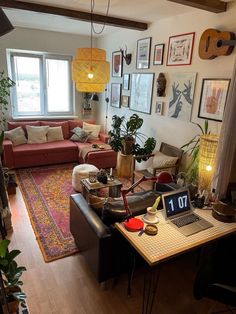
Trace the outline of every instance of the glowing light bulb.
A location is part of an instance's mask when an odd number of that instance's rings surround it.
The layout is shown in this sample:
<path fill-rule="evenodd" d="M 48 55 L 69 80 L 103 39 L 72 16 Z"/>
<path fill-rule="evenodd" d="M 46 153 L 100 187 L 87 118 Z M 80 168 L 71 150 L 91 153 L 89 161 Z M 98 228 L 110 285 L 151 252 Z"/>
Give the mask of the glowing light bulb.
<path fill-rule="evenodd" d="M 206 168 L 206 170 L 210 172 L 211 170 L 212 172 L 212 166 L 211 165 L 207 165 Z"/>
<path fill-rule="evenodd" d="M 88 77 L 89 79 L 93 79 L 94 76 L 93 73 L 89 72 L 91 73 L 88 73 Z"/>

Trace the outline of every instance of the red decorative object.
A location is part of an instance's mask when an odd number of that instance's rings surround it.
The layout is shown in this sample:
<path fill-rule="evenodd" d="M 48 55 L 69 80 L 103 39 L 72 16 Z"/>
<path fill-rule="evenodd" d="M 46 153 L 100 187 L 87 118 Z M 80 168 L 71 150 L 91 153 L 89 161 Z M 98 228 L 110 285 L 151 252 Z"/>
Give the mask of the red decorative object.
<path fill-rule="evenodd" d="M 125 228 L 129 231 L 132 231 L 133 232 L 142 230 L 144 228 L 144 224 L 143 221 L 137 218 L 131 218 L 127 220 L 124 223 Z"/>
<path fill-rule="evenodd" d="M 167 184 L 173 182 L 173 178 L 171 174 L 170 173 L 166 171 L 164 171 L 160 172 L 157 176 L 157 182 L 163 184 Z"/>

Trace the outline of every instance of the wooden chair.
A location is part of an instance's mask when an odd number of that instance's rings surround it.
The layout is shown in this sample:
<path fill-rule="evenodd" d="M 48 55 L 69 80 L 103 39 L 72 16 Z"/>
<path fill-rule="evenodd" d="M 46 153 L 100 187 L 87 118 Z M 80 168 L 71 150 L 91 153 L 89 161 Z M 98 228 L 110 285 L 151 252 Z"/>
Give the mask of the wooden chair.
<path fill-rule="evenodd" d="M 148 169 L 140 170 L 135 170 L 135 166 L 136 160 L 142 158 L 142 157 L 146 157 L 150 158 L 155 156 L 155 153 L 153 154 L 142 156 L 134 156 L 134 169 L 132 179 L 132 184 L 135 180 L 136 175 L 139 178 L 144 175 L 148 177 L 155 176 L 160 172 L 163 171 L 170 171 L 175 177 L 178 173 L 179 167 L 183 153 L 184 151 L 181 149 L 173 146 L 166 143 L 162 142 L 159 151 L 164 154 L 168 156 L 174 157 L 178 157 L 177 161 L 176 162 L 173 166 L 167 166 L 155 168 L 154 167 L 152 172 L 149 172 Z M 156 183 L 153 183 L 153 188 L 155 184 Z"/>

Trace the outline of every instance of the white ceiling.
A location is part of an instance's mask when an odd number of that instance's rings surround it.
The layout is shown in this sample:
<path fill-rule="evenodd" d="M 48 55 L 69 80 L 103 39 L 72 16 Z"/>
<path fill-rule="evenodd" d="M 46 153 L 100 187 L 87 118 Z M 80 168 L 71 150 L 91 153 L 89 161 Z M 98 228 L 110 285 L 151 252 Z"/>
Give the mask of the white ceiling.
<path fill-rule="evenodd" d="M 138 21 L 151 23 L 161 19 L 195 10 L 199 10 L 190 7 L 170 2 L 166 0 L 150 0 L 146 1 L 142 0 L 111 0 L 109 16 L 124 18 Z M 69 33 L 86 35 L 90 34 L 90 23 L 76 20 L 69 18 L 48 14 L 38 13 L 27 11 L 12 9 L 3 9 L 12 23 L 16 27 L 23 27 L 36 29 L 47 30 Z M 90 0 L 72 0 L 68 1 L 60 0 L 37 0 L 35 1 L 25 1 L 36 3 L 84 11 L 90 12 Z M 108 0 L 94 0 L 95 4 L 94 13 L 99 13 L 105 15 Z M 118 28 L 106 26 L 103 35 L 118 29 Z M 95 25 L 97 30 L 100 30 L 101 25 Z"/>

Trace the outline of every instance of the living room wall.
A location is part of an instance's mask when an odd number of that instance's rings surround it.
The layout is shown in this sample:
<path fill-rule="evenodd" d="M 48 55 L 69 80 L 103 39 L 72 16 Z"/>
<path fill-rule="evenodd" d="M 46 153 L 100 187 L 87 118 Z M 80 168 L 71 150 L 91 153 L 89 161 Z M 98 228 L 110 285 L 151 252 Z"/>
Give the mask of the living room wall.
<path fill-rule="evenodd" d="M 235 18 L 236 12 L 236 3 L 229 3 L 227 12 L 219 14 L 212 13 L 201 10 L 194 9 L 189 13 L 158 21 L 151 25 L 147 31 L 143 32 L 128 30 L 119 30 L 115 33 L 104 36 L 98 40 L 98 46 L 106 49 L 107 53 L 107 58 L 111 63 L 112 52 L 128 46 L 128 53 L 132 53 L 132 62 L 128 67 L 123 61 L 123 73 L 151 72 L 155 73 L 151 115 L 137 112 L 144 120 L 144 124 L 142 130 L 146 135 L 155 137 L 158 143 L 157 149 L 162 141 L 179 147 L 189 141 L 200 130 L 192 122 L 204 124 L 204 119 L 198 118 L 198 113 L 202 82 L 202 78 L 231 78 L 231 74 L 235 59 L 235 50 L 231 55 L 218 57 L 213 60 L 203 60 L 198 57 L 198 46 L 201 35 L 206 28 L 215 28 L 221 30 L 236 32 L 236 22 Z M 171 78 L 174 74 L 181 72 L 197 72 L 194 100 L 192 110 L 191 121 L 182 121 L 175 118 L 168 117 L 168 105 L 171 95 Z M 191 65 L 181 66 L 166 66 L 168 43 L 169 37 L 190 32 L 195 32 L 195 40 Z M 137 40 L 147 37 L 152 37 L 150 69 L 146 70 L 136 70 L 136 54 Z M 156 79 L 161 71 L 167 78 L 166 97 L 156 97 Z M 154 45 L 165 43 L 164 61 L 163 65 L 153 65 L 153 61 Z M 124 107 L 118 108 L 111 107 L 109 103 L 108 112 L 108 130 L 110 129 L 111 121 L 113 114 L 129 116 L 136 112 Z M 106 106 L 103 94 L 103 100 L 101 101 L 98 119 L 101 124 L 105 124 L 105 116 L 104 114 Z M 209 121 L 209 126 L 212 133 L 220 133 L 221 122 Z M 157 100 L 164 102 L 164 111 L 162 116 L 155 114 L 155 105 Z M 111 77 L 110 83 L 122 83 L 122 78 L 117 78 Z M 122 95 L 130 95 L 130 91 L 126 91 L 122 90 Z M 110 97 L 111 84 L 108 87 Z"/>
<path fill-rule="evenodd" d="M 72 34 L 38 30 L 35 29 L 17 28 L 16 29 L 4 36 L 0 40 L 0 71 L 4 70 L 7 74 L 7 62 L 6 49 L 16 49 L 46 52 L 65 55 L 75 56 L 77 48 L 82 47 L 86 47 L 90 45 L 90 37 L 85 36 L 81 36 Z M 75 101 L 74 102 L 76 115 L 81 116 L 81 106 L 83 99 L 81 99 L 81 94 L 74 92 Z M 96 38 L 93 43 L 96 45 Z"/>

